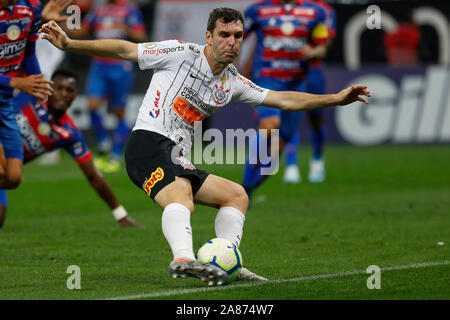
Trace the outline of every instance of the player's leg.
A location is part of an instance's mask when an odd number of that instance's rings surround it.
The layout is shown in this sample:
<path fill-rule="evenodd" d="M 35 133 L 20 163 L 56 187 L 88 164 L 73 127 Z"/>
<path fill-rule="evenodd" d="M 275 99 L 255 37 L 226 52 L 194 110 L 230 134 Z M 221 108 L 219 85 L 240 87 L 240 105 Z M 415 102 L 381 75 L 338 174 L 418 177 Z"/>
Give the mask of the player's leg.
<path fill-rule="evenodd" d="M 7 195 L 6 190 L 0 189 L 0 230 L 2 229 L 6 217 L 7 203 Z"/>
<path fill-rule="evenodd" d="M 241 242 L 246 211 L 247 211 L 249 200 L 244 188 L 240 185 L 227 179 L 210 174 L 194 197 L 195 203 L 210 206 L 219 209 L 215 222 L 215 231 L 217 237 L 227 239 L 239 247 Z"/>
<path fill-rule="evenodd" d="M 16 189 L 20 184 L 22 180 L 23 163 L 22 159 L 18 158 L 10 158 L 6 157 L 6 165 L 5 172 L 4 176 L 0 178 L 0 188 L 5 189 Z"/>
<path fill-rule="evenodd" d="M 219 209 L 215 221 L 215 229 L 216 237 L 226 239 L 230 241 L 239 247 L 242 239 L 245 217 L 249 202 L 248 197 L 243 187 L 236 183 L 221 177 L 209 174 L 206 179 L 198 191 L 194 194 L 194 203 L 205 205 Z M 257 275 L 246 268 L 242 268 L 236 278 L 236 280 L 268 280 L 265 278 Z"/>
<path fill-rule="evenodd" d="M 22 139 L 19 128 L 17 124 L 12 106 L 9 108 L 5 106 L 1 109 L 0 116 L 0 123 L 2 124 L 0 127 L 0 146 L 1 144 L 0 159 L 1 166 L 0 175 L 0 188 L 5 189 L 16 189 L 20 184 L 22 179 L 23 157 L 23 150 Z"/>
<path fill-rule="evenodd" d="M 131 62 L 126 62 L 122 65 L 115 66 L 115 71 L 112 75 L 113 77 L 110 81 L 108 89 L 108 94 L 111 98 L 110 101 L 113 113 L 114 113 L 117 119 L 117 124 L 113 134 L 112 147 L 112 151 L 110 156 L 111 168 L 118 170 L 120 165 L 124 148 L 130 133 L 130 129 L 125 118 L 125 113 L 128 96 L 132 88 L 134 77 L 134 68 Z"/>
<path fill-rule="evenodd" d="M 325 172 L 323 152 L 326 136 L 326 129 L 324 123 L 324 110 L 321 109 L 317 110 L 308 111 L 308 118 L 310 125 L 310 136 L 312 148 L 312 157 L 310 162 L 309 177 L 309 182 L 323 182 L 325 179 Z M 320 68 L 315 68 L 310 71 L 308 79 L 308 92 L 315 94 L 325 94 L 325 81 L 322 69 Z"/>
<path fill-rule="evenodd" d="M 272 162 L 273 156 L 279 154 L 280 141 L 274 131 L 280 128 L 281 118 L 281 111 L 276 109 L 264 107 L 257 107 L 259 122 L 259 129 L 255 135 L 251 137 L 249 149 L 244 169 L 243 180 L 242 184 L 248 195 L 250 197 L 255 189 L 270 175 L 270 169 L 278 166 Z"/>
<path fill-rule="evenodd" d="M 206 178 L 207 174 L 196 169 L 187 159 L 183 158 L 177 149 L 174 150 L 175 144 L 169 139 L 156 133 L 143 130 L 136 130 L 130 136 L 125 149 L 125 160 L 127 172 L 132 181 L 163 209 L 162 218 L 162 227 L 163 233 L 172 251 L 173 259 L 169 266 L 169 271 L 174 278 L 190 276 L 196 277 L 211 284 L 224 282 L 227 274 L 216 267 L 207 265 L 196 260 L 193 249 L 193 242 L 190 218 L 194 209 L 193 196 Z M 177 156 L 174 160 L 171 155 Z"/>
<path fill-rule="evenodd" d="M 94 61 L 91 66 L 88 76 L 86 86 L 86 93 L 88 101 L 88 105 L 90 116 L 91 126 L 97 139 L 98 151 L 103 154 L 109 152 L 111 147 L 111 142 L 108 136 L 108 134 L 103 124 L 103 119 L 99 111 L 99 109 L 103 102 L 106 92 L 106 79 L 105 79 L 107 68 L 104 68 L 96 62 Z"/>
<path fill-rule="evenodd" d="M 299 130 L 297 130 L 291 140 L 287 142 L 287 143 L 284 149 L 286 162 L 286 166 L 283 177 L 283 182 L 288 183 L 299 183 L 301 180 L 301 176 L 300 171 L 298 165 L 298 150 L 300 142 L 300 135 Z"/>

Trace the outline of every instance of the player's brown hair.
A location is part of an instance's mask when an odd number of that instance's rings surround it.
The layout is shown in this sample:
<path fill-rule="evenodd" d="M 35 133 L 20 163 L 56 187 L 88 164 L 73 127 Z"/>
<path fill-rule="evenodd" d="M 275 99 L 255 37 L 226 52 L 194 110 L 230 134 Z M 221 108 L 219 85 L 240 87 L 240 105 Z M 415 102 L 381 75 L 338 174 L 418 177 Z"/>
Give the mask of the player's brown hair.
<path fill-rule="evenodd" d="M 216 8 L 210 13 L 207 26 L 207 30 L 212 33 L 216 26 L 216 21 L 220 21 L 226 24 L 232 22 L 240 20 L 244 25 L 244 20 L 242 14 L 237 10 L 230 8 Z"/>

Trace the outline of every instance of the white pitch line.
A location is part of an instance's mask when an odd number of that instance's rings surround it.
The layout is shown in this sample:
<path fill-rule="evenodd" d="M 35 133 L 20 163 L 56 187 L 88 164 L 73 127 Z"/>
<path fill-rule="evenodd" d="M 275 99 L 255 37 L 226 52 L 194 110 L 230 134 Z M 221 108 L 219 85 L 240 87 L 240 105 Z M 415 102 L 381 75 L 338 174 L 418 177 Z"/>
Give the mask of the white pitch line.
<path fill-rule="evenodd" d="M 261 281 L 223 286 L 207 287 L 187 289 L 181 289 L 149 293 L 148 293 L 102 299 L 100 300 L 127 300 L 147 298 L 151 298 L 168 297 L 177 295 L 195 293 L 227 290 L 239 288 L 245 288 L 259 286 L 268 284 L 272 284 L 305 281 L 329 278 L 336 278 L 355 275 L 367 274 L 365 270 L 355 270 L 353 271 L 343 272 L 330 274 L 314 275 L 288 279 L 278 279 L 266 281 Z M 444 261 L 440 262 L 429 262 L 381 268 L 381 271 L 389 271 L 411 269 L 430 267 L 435 266 L 450 265 L 450 261 Z"/>

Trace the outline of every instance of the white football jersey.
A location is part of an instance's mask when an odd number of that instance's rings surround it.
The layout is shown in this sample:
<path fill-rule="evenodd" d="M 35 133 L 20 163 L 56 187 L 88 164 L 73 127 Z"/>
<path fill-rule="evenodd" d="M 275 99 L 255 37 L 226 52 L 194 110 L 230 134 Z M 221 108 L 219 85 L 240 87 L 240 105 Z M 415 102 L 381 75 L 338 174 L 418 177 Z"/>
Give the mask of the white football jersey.
<path fill-rule="evenodd" d="M 222 108 L 232 100 L 244 102 L 255 106 L 261 104 L 267 95 L 268 90 L 257 86 L 249 80 L 239 74 L 231 63 L 220 75 L 213 75 L 209 64 L 204 54 L 205 45 L 185 43 L 175 40 L 169 40 L 160 42 L 142 43 L 138 45 L 138 62 L 141 70 L 154 69 L 153 76 L 139 111 L 133 130 L 141 129 L 156 132 L 173 140 L 185 153 L 189 151 L 191 146 L 195 123 L 206 118 Z"/>

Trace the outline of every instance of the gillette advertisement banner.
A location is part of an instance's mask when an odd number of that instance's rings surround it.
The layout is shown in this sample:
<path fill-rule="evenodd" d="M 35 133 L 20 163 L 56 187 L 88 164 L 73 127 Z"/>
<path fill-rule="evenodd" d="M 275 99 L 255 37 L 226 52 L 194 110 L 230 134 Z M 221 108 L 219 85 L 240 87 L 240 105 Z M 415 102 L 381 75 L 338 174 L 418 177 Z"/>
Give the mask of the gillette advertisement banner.
<path fill-rule="evenodd" d="M 367 85 L 372 93 L 369 106 L 358 102 L 349 106 L 326 109 L 324 114 L 329 142 L 344 142 L 356 145 L 365 146 L 384 144 L 437 143 L 450 143 L 450 68 L 437 65 L 433 66 L 409 68 L 395 68 L 375 65 L 365 67 L 353 72 L 343 67 L 326 67 L 327 92 L 337 92 L 350 85 L 358 83 Z M 222 129 L 257 125 L 253 110 L 250 106 L 238 104 L 231 104 L 223 110 L 214 115 L 210 122 L 210 126 Z M 305 114 L 300 122 L 301 138 L 305 142 L 309 141 L 308 134 L 309 125 Z"/>

